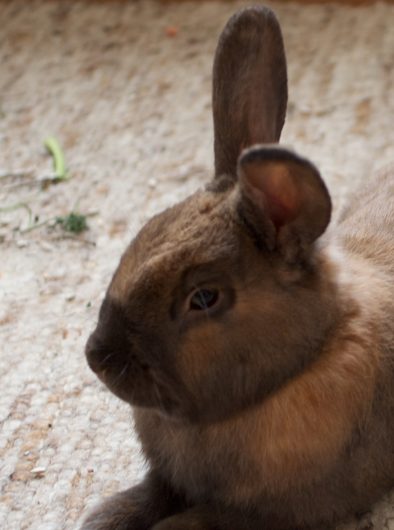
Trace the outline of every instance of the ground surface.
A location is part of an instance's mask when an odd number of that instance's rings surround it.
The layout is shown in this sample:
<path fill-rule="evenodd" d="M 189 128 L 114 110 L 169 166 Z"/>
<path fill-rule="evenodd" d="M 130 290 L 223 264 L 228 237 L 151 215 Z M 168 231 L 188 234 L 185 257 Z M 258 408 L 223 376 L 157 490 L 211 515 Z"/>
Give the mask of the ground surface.
<path fill-rule="evenodd" d="M 77 528 L 82 513 L 102 497 L 136 482 L 143 472 L 138 444 L 132 432 L 129 408 L 107 392 L 88 369 L 83 356 L 84 343 L 94 324 L 101 298 L 123 249 L 141 224 L 152 214 L 191 192 L 210 178 L 212 165 L 210 101 L 210 72 L 216 37 L 227 18 L 242 2 L 160 4 L 155 2 L 43 2 L 18 0 L 0 3 L 0 270 L 0 528 L 55 530 Z M 289 63 L 290 93 L 289 112 L 283 140 L 314 160 L 321 168 L 337 205 L 341 204 L 348 191 L 394 158 L 393 95 L 394 5 L 380 4 L 356 8 L 330 5 L 310 6 L 272 2 L 282 23 Z M 47 134 L 54 134 L 63 145 L 72 179 L 64 183 L 43 185 L 42 178 L 52 175 L 51 160 L 42 145 Z M 75 238 L 50 224 L 27 232 L 32 223 L 67 215 L 71 210 L 97 214 L 88 219 L 90 230 Z M 394 499 L 387 498 L 360 522 L 349 523 L 346 529 L 394 529 Z M 22 203 L 26 206 L 7 211 L 3 209 Z"/>

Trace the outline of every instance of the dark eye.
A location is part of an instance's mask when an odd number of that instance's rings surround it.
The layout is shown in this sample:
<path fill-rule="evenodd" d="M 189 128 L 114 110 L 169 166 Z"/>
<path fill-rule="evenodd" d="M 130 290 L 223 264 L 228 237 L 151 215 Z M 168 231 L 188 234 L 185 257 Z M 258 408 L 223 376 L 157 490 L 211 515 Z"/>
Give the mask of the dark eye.
<path fill-rule="evenodd" d="M 198 289 L 193 295 L 190 300 L 190 305 L 189 310 L 205 310 L 210 308 L 215 305 L 218 300 L 219 296 L 219 291 L 215 289 Z"/>

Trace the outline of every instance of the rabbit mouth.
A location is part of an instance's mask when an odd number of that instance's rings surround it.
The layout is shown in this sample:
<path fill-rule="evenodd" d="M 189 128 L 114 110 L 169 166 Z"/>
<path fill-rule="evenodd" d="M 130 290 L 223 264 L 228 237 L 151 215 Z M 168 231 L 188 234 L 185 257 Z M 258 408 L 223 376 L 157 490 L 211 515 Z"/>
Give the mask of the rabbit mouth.
<path fill-rule="evenodd" d="M 157 409 L 168 415 L 177 415 L 180 413 L 182 400 L 176 397 L 173 391 L 170 390 L 171 385 L 163 376 L 146 364 L 129 360 L 125 362 L 123 367 L 115 371 L 108 368 L 104 369 L 97 374 L 98 378 L 103 382 L 112 393 L 132 406 L 151 408 Z"/>
<path fill-rule="evenodd" d="M 112 347 L 108 354 L 108 347 L 98 341 L 96 337 L 91 337 L 88 342 L 86 348 L 87 359 L 91 369 L 113 394 L 133 406 L 156 408 L 161 410 L 168 414 L 180 408 L 180 399 L 176 398 L 174 389 L 178 386 L 170 378 L 165 376 L 159 368 L 151 366 L 144 357 L 144 360 L 134 351 L 125 352 L 123 348 L 118 350 Z"/>
<path fill-rule="evenodd" d="M 133 405 L 135 401 L 140 401 L 139 396 L 143 393 L 147 394 L 146 389 L 150 387 L 149 380 L 150 379 L 148 366 L 137 363 L 134 358 L 133 361 L 127 358 L 122 365 L 114 367 L 106 367 L 96 373 L 98 377 L 109 389 L 114 394 L 121 399 Z M 142 388 L 144 392 L 141 391 Z"/>

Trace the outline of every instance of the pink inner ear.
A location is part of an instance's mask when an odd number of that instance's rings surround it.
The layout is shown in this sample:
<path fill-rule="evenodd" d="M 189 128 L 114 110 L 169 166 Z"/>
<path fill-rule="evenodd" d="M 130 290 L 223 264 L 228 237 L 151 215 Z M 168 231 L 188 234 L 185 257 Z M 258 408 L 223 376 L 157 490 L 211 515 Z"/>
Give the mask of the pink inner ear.
<path fill-rule="evenodd" d="M 269 216 L 277 230 L 282 226 L 287 224 L 296 218 L 299 212 L 301 205 L 301 199 L 299 191 L 294 180 L 287 167 L 283 164 L 276 162 L 275 163 L 259 164 L 249 164 L 245 172 L 245 176 L 252 189 L 252 192 L 258 194 L 259 198 L 259 203 L 263 202 Z"/>

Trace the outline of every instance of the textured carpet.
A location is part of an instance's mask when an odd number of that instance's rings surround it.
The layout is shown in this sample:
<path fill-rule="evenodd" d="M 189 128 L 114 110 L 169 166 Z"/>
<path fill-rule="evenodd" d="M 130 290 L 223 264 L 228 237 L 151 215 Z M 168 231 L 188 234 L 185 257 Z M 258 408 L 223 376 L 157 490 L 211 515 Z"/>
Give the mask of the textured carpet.
<path fill-rule="evenodd" d="M 151 1 L 127 2 L 45 2 L 16 0 L 0 3 L 0 489 L 0 528 L 50 530 L 77 528 L 83 513 L 102 497 L 137 482 L 144 471 L 128 408 L 105 390 L 86 366 L 83 352 L 85 340 L 93 327 L 101 299 L 123 248 L 148 216 L 180 199 L 207 181 L 212 171 L 212 137 L 210 107 L 211 63 L 218 33 L 229 16 L 242 2 L 188 2 L 164 4 Z M 338 207 L 357 184 L 394 159 L 394 53 L 394 5 L 380 3 L 360 8 L 336 5 L 301 6 L 287 2 L 270 2 L 281 20 L 288 55 L 290 100 L 283 140 L 313 160 L 321 169 Z M 346 529 L 394 529 L 394 498 L 386 498 L 359 522 L 350 522 Z M 71 178 L 63 183 L 51 183 L 52 161 L 42 144 L 49 133 L 56 136 L 64 148 Z M 89 230 L 77 236 L 65 231 L 57 217 L 66 217 L 72 210 L 88 215 Z"/>

